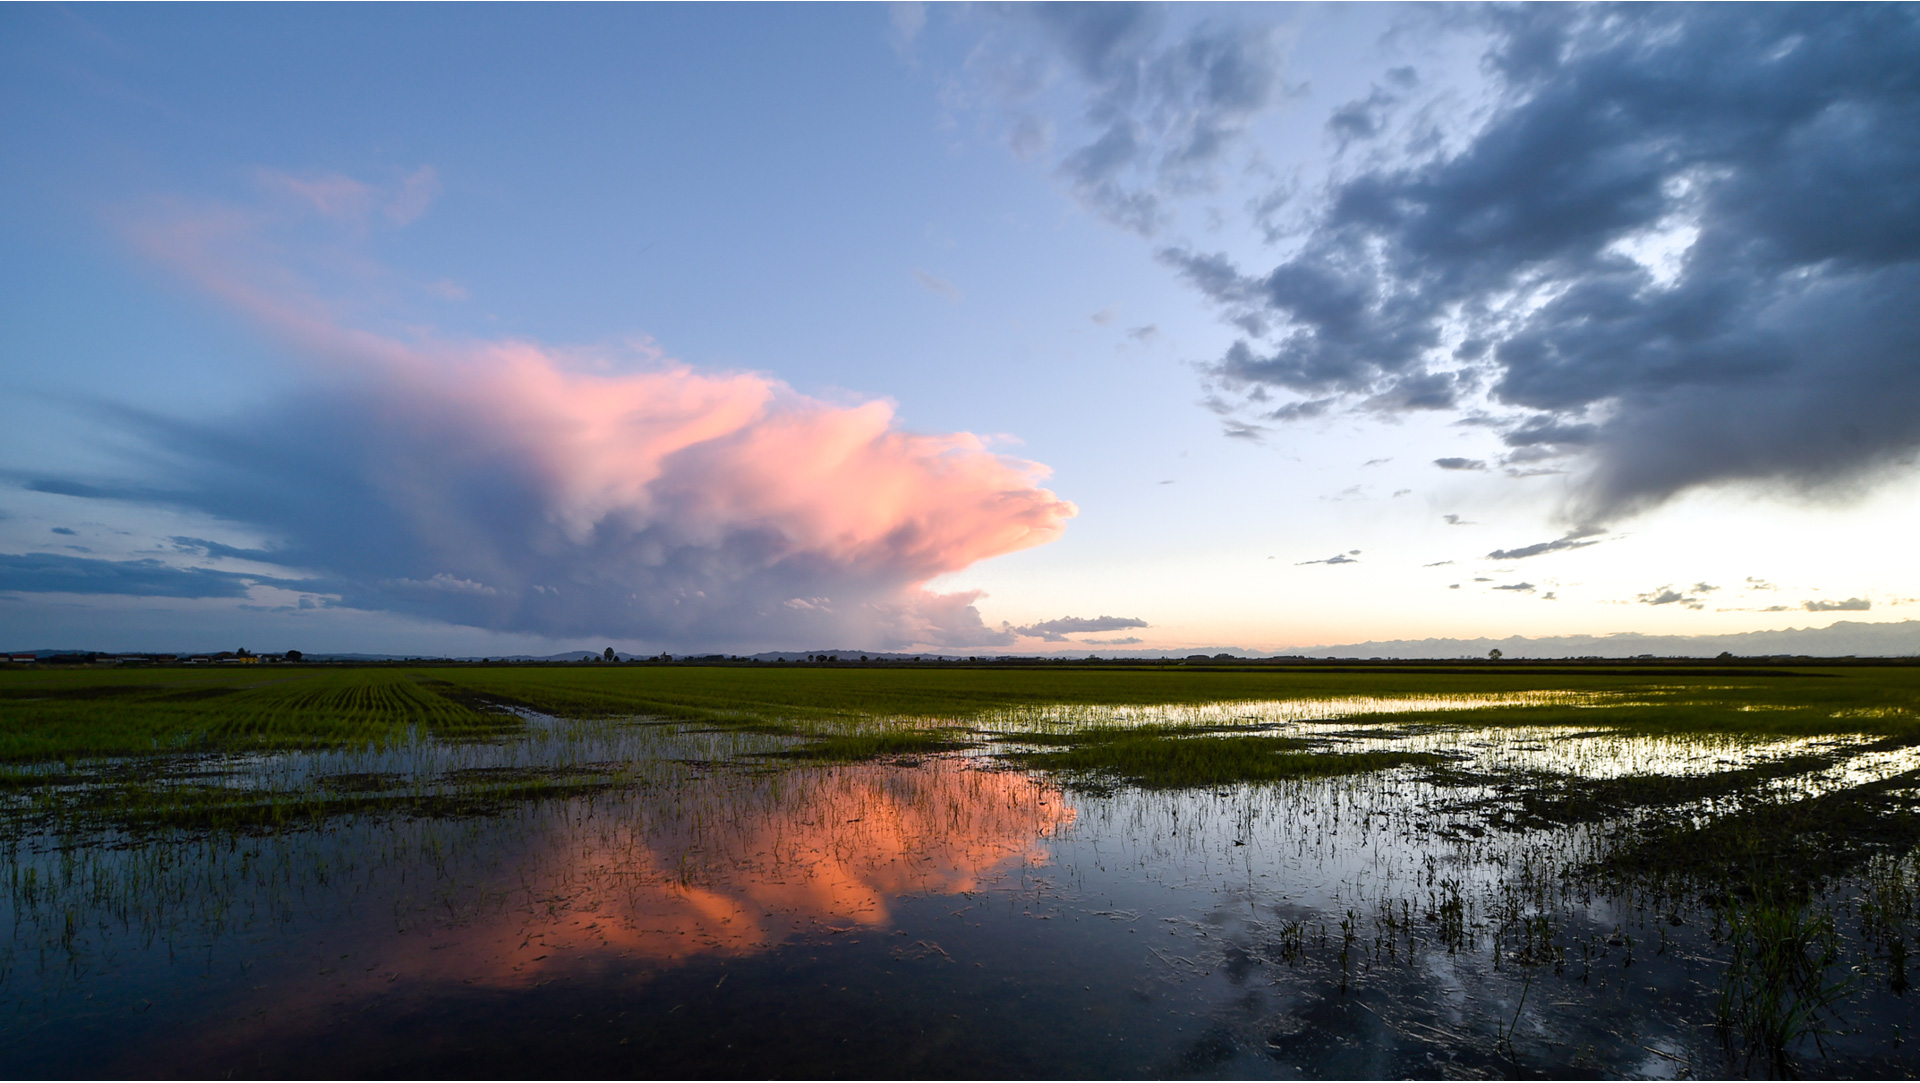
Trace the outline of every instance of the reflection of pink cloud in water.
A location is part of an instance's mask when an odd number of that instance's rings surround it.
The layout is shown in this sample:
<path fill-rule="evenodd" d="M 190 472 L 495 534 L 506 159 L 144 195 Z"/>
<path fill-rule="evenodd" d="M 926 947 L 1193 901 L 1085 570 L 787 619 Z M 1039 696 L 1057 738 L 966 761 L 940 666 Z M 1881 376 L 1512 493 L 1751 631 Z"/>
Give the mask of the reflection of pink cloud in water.
<path fill-rule="evenodd" d="M 184 1074 L 211 1075 L 318 1041 L 331 1042 L 361 1026 L 362 1012 L 395 996 L 432 1003 L 447 990 L 473 986 L 515 991 L 563 980 L 578 968 L 605 968 L 636 982 L 693 959 L 748 957 L 812 935 L 839 940 L 887 928 L 892 908 L 903 897 L 960 894 L 990 887 L 997 877 L 1049 860 L 1046 840 L 1074 823 L 1076 815 L 1058 788 L 1041 779 L 936 759 L 916 768 L 874 764 L 788 770 L 757 777 L 729 772 L 624 793 L 541 805 L 480 825 L 463 846 L 444 850 L 430 827 L 402 852 L 398 879 L 371 874 L 347 893 L 359 902 L 301 932 L 291 966 L 253 976 L 241 1002 L 219 1006 L 203 1023 L 156 1040 L 152 1063 L 182 1065 Z M 125 1067 L 128 1075 L 151 1069 L 145 1061 Z"/>
<path fill-rule="evenodd" d="M 1024 775 L 937 762 L 915 770 L 873 764 L 791 773 L 768 780 L 725 779 L 695 785 L 674 809 L 649 808 L 645 797 L 629 807 L 597 807 L 593 818 L 551 834 L 525 855 L 519 901 L 490 919 L 451 931 L 461 950 L 436 952 L 418 940 L 391 969 L 406 977 L 514 985 L 555 968 L 605 954 L 664 965 L 702 954 L 741 955 L 767 950 L 808 931 L 885 927 L 893 898 L 971 892 L 1005 871 L 1047 861 L 1044 840 L 1074 822 L 1075 813 L 1056 786 Z"/>

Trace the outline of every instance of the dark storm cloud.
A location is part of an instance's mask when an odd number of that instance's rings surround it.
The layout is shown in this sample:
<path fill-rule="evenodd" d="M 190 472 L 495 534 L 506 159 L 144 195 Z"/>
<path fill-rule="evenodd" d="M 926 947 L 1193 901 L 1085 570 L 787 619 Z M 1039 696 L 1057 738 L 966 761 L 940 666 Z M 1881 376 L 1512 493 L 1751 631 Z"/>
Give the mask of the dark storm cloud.
<path fill-rule="evenodd" d="M 1356 549 L 1324 559 L 1301 562 L 1297 562 L 1295 566 L 1304 566 L 1318 564 L 1339 565 L 1343 564 L 1360 563 L 1357 559 L 1361 551 Z"/>
<path fill-rule="evenodd" d="M 64 478 L 37 477 L 24 480 L 21 485 L 27 491 L 92 499 L 122 500 L 140 503 L 168 503 L 181 494 L 149 487 L 130 485 L 97 485 Z"/>
<path fill-rule="evenodd" d="M 1802 486 L 1873 473 L 1920 447 L 1920 128 L 1920 8 L 1908 5 L 1822 6 L 1503 7 L 1485 12 L 1498 99 L 1486 122 L 1450 152 L 1414 154 L 1343 177 L 1330 187 L 1316 223 L 1284 262 L 1260 274 L 1245 273 L 1224 258 L 1176 247 L 1162 255 L 1247 334 L 1210 367 L 1217 384 L 1393 410 L 1445 408 L 1446 389 L 1479 374 L 1497 402 L 1524 412 L 1502 425 L 1507 445 L 1584 461 L 1574 516 L 1591 522 L 1656 503 L 1687 487 L 1742 479 Z M 1335 116 L 1356 137 L 1378 127 L 1361 104 Z"/>
<path fill-rule="evenodd" d="M 1458 405 L 1460 395 L 1473 389 L 1477 381 L 1473 373 L 1439 372 L 1427 372 L 1407 375 L 1391 381 L 1361 403 L 1364 408 L 1385 412 L 1402 412 L 1416 410 L 1446 410 Z"/>
<path fill-rule="evenodd" d="M 1599 543 L 1593 536 L 1602 532 L 1593 528 L 1584 528 L 1572 532 L 1560 538 L 1511 549 L 1493 550 L 1486 555 L 1488 560 L 1514 560 L 1585 547 Z"/>
<path fill-rule="evenodd" d="M 270 562 L 277 562 L 281 555 L 269 550 L 240 548 L 204 539 L 182 536 L 175 536 L 170 539 L 179 552 L 197 554 L 215 558 L 226 558 Z"/>
<path fill-rule="evenodd" d="M 0 554 L 0 591 L 24 593 L 58 593 L 149 596 L 176 598 L 245 598 L 250 578 L 219 571 L 173 567 L 154 560 L 116 561 L 49 554 Z"/>
<path fill-rule="evenodd" d="M 1705 600 L 1700 596 L 1717 591 L 1720 587 L 1702 582 L 1698 582 L 1691 587 L 1677 590 L 1668 585 L 1636 596 L 1636 600 L 1641 603 L 1654 606 L 1660 606 L 1677 604 L 1692 610 L 1704 609 Z"/>
<path fill-rule="evenodd" d="M 1097 633 L 1149 627 L 1148 622 L 1135 618 L 1122 618 L 1103 615 L 1095 618 L 1066 617 L 1025 626 L 1007 626 L 1008 630 L 1017 635 L 1037 637 L 1049 642 L 1066 642 L 1068 635 L 1080 633 Z M 1137 642 L 1137 639 L 1097 641 L 1108 645 L 1124 642 Z"/>
<path fill-rule="evenodd" d="M 1802 603 L 1802 608 L 1811 612 L 1851 611 L 1865 611 L 1871 609 L 1871 602 L 1863 598 L 1850 598 L 1840 601 L 1810 600 Z"/>
<path fill-rule="evenodd" d="M 1014 24 L 1027 43 L 1010 51 L 996 49 L 987 64 L 994 92 L 1011 108 L 1023 111 L 1050 80 L 1049 71 L 1064 67 L 1079 103 L 1085 134 L 1059 161 L 1058 171 L 1080 201 L 1114 223 L 1143 234 L 1152 233 L 1168 219 L 1167 197 L 1212 186 L 1214 173 L 1243 140 L 1245 128 L 1255 116 L 1289 92 L 1283 80 L 1285 57 L 1279 32 L 1271 27 L 1208 24 L 1170 31 L 1165 9 L 1155 4 L 1039 4 L 993 9 Z M 1016 149 L 1036 154 L 1045 141 L 1033 132 L 1045 127 L 1036 117 L 1022 111 L 1013 122 Z"/>

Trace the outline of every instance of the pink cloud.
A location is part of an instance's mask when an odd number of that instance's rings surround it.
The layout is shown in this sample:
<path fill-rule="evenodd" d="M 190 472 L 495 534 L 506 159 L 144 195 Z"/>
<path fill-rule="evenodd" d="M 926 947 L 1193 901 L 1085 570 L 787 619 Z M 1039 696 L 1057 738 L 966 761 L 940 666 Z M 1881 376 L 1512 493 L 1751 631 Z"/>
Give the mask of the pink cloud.
<path fill-rule="evenodd" d="M 137 231 L 145 250 L 253 319 L 307 360 L 321 388 L 282 424 L 256 424 L 247 434 L 263 460 L 295 456 L 287 441 L 308 441 L 297 454 L 353 473 L 332 483 L 361 496 L 351 514 L 380 520 L 379 534 L 407 539 L 360 553 L 321 513 L 263 493 L 253 504 L 307 567 L 322 566 L 364 587 L 353 605 L 392 605 L 483 626 L 578 635 L 673 635 L 734 642 L 754 636 L 904 646 L 946 646 L 1010 641 L 981 622 L 973 593 L 937 595 L 924 589 L 932 578 L 1057 538 L 1076 509 L 1042 486 L 1045 467 L 994 452 L 974 433 L 921 434 L 903 429 L 886 400 L 836 404 L 807 396 L 763 372 L 704 372 L 647 351 L 567 350 L 523 340 L 471 341 L 417 334 L 405 339 L 353 326 L 339 314 L 359 299 L 322 299 L 309 277 L 290 269 L 270 215 L 222 211 L 172 214 Z M 362 195 L 347 178 L 280 179 L 319 215 L 338 220 Z M 381 583 L 484 582 L 490 591 L 382 591 Z M 223 492 L 208 503 L 242 500 Z"/>
<path fill-rule="evenodd" d="M 1039 485 L 1047 470 L 1037 464 L 992 453 L 971 433 L 925 435 L 902 430 L 884 400 L 842 406 L 802 395 L 776 379 L 758 373 L 702 373 L 680 363 L 657 363 L 647 371 L 614 375 L 575 372 L 570 358 L 527 342 L 446 347 L 428 354 L 390 343 L 380 357 L 407 359 L 387 372 L 391 400 L 404 412 L 437 413 L 439 425 L 482 425 L 492 443 L 541 475 L 550 523 L 570 542 L 584 543 L 598 532 L 665 530 L 684 545 L 712 545 L 742 526 L 770 532 L 780 540 L 770 559 L 812 558 L 918 583 L 998 555 L 1052 541 L 1076 509 Z"/>

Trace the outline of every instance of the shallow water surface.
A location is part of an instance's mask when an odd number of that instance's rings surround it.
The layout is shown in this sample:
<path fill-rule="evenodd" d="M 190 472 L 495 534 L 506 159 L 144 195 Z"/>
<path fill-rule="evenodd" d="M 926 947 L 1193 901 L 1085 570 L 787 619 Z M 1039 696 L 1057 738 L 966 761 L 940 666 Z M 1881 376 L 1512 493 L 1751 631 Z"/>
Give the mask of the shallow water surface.
<path fill-rule="evenodd" d="M 1610 822 L 1502 827 L 1499 775 L 1619 778 L 1655 771 L 1708 775 L 1810 754 L 1826 755 L 1802 795 L 1899 776 L 1913 757 L 1844 740 L 1700 741 L 1537 729 L 1383 728 L 1356 732 L 1322 713 L 1281 720 L 1257 709 L 1240 716 L 1339 746 L 1447 751 L 1453 774 L 1407 768 L 1332 779 L 1174 791 L 1086 787 L 1005 766 L 989 749 L 883 762 L 793 766 L 760 756 L 779 740 L 679 725 L 541 724 L 516 743 L 277 755 L 203 763 L 203 773 L 239 790 L 362 778 L 365 789 L 433 797 L 437 780 L 489 769 L 584 771 L 594 785 L 480 810 L 373 807 L 229 830 L 178 827 L 45 830 L 10 839 L 1 1062 L 15 1075 L 471 1075 L 1378 1076 L 1503 1075 L 1683 1077 L 1802 1070 L 1831 1075 L 1911 1075 L 1900 1041 L 1920 1020 L 1885 960 L 1852 941 L 1830 967 L 1841 989 L 1830 1034 L 1797 1038 L 1788 1065 L 1757 1058 L 1714 1026 L 1730 956 L 1720 911 L 1571 874 L 1606 851 Z M 1853 881 L 1830 885 L 1829 907 L 1855 925 Z M 1886 883 L 1913 883 L 1910 861 Z"/>

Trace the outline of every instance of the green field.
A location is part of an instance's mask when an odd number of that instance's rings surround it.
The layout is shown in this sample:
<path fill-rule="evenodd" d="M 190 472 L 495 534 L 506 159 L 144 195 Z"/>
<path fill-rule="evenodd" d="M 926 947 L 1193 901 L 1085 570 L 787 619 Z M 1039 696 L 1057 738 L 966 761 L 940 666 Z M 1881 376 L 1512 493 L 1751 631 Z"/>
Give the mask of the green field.
<path fill-rule="evenodd" d="M 1359 808 L 1397 827 L 1355 839 L 1430 861 L 1378 903 L 1380 944 L 1404 933 L 1418 906 L 1448 954 L 1475 951 L 1470 896 L 1518 965 L 1567 968 L 1571 949 L 1633 952 L 1630 939 L 1575 939 L 1591 898 L 1613 898 L 1640 915 L 1639 937 L 1687 936 L 1721 962 L 1714 1025 L 1776 1066 L 1820 1041 L 1845 1005 L 1905 1003 L 1907 946 L 1920 942 L 1920 666 L 1609 666 L 1477 664 L 1423 666 L 813 666 L 578 663 L 546 665 L 242 665 L 223 667 L 22 667 L 0 671 L 0 867 L 14 911 L 35 921 L 18 942 L 36 953 L 83 927 L 162 923 L 197 899 L 221 912 L 263 874 L 247 853 L 273 847 L 272 875 L 293 886 L 376 861 L 442 874 L 455 835 L 473 824 L 552 825 L 682 823 L 727 840 L 745 819 L 770 818 L 780 832 L 863 824 L 865 813 L 826 816 L 796 796 L 870 785 L 872 794 L 917 793 L 927 778 L 964 779 L 986 797 L 969 815 L 1002 812 L 987 779 L 1038 787 L 1088 812 L 1087 827 L 1131 846 L 1143 820 L 1167 814 L 1166 849 L 1196 828 L 1237 849 L 1256 820 L 1296 825 L 1285 846 L 1317 845 Z M 342 831 L 417 833 L 404 848 L 321 854 Z M 688 878 L 700 846 L 639 863 Z M 1277 941 L 1289 959 L 1307 950 L 1297 923 Z M 1359 910 L 1330 918 L 1351 941 Z"/>
<path fill-rule="evenodd" d="M 1488 706 L 1470 711 L 1393 709 L 1393 720 L 1486 725 L 1605 725 L 1649 733 L 1799 734 L 1868 733 L 1895 740 L 1920 739 L 1920 667 L 1626 670 L 1469 666 L 1424 669 L 1032 668 L 863 668 L 579 665 L 556 666 L 239 666 L 216 669 L 24 668 L 0 672 L 0 759 L 11 762 L 164 752 L 323 747 L 388 742 L 419 736 L 456 740 L 498 736 L 522 725 L 513 708 L 573 719 L 649 718 L 826 735 L 976 724 L 1056 708 L 1163 708 L 1286 700 L 1509 697 L 1533 692 L 1584 693 L 1607 698 L 1605 711 L 1563 703 Z"/>

